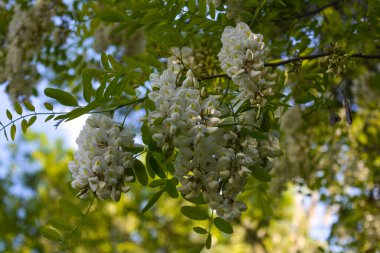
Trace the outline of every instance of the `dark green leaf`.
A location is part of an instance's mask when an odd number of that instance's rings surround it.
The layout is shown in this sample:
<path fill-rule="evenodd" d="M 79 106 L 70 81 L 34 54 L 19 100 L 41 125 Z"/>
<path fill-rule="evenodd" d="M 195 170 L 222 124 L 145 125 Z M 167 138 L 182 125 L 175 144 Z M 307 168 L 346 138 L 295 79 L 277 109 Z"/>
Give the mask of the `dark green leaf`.
<path fill-rule="evenodd" d="M 214 219 L 214 223 L 217 228 L 221 231 L 227 234 L 232 234 L 233 232 L 233 228 L 231 224 L 223 219 L 219 217 L 217 217 Z"/>
<path fill-rule="evenodd" d="M 142 209 L 142 213 L 144 213 L 150 209 L 158 200 L 164 191 L 165 190 L 161 190 L 157 192 L 156 192 L 148 202 L 144 208 Z"/>
<path fill-rule="evenodd" d="M 207 211 L 199 207 L 189 206 L 182 206 L 180 210 L 183 215 L 193 220 L 205 220 L 209 219 L 209 215 L 208 215 Z"/>
<path fill-rule="evenodd" d="M 149 160 L 148 158 L 149 164 L 154 172 L 161 178 L 166 178 L 166 174 L 165 173 L 161 167 L 158 163 L 153 156 L 149 156 Z"/>
<path fill-rule="evenodd" d="M 136 159 L 134 163 L 134 171 L 136 175 L 138 180 L 142 185 L 146 186 L 148 183 L 148 177 L 146 169 L 144 165 L 140 160 Z"/>
<path fill-rule="evenodd" d="M 45 122 L 49 121 L 50 120 L 55 116 L 53 115 L 49 115 L 45 120 Z"/>
<path fill-rule="evenodd" d="M 20 115 L 22 114 L 23 110 L 19 102 L 16 101 L 14 105 L 16 113 Z"/>
<path fill-rule="evenodd" d="M 264 182 L 268 182 L 271 181 L 271 177 L 268 172 L 263 169 L 263 168 L 255 166 L 252 166 L 248 169 L 250 169 L 252 175 L 257 179 Z"/>
<path fill-rule="evenodd" d="M 35 108 L 28 100 L 24 100 L 24 104 L 27 110 L 31 111 L 35 111 Z"/>
<path fill-rule="evenodd" d="M 46 109 L 51 111 L 52 109 L 53 111 L 53 105 L 49 104 L 51 103 L 46 103 L 45 101 L 44 105 Z"/>
<path fill-rule="evenodd" d="M 109 22 L 123 22 L 127 20 L 126 16 L 125 16 L 121 13 L 117 11 L 111 10 L 104 10 L 99 14 L 99 18 L 104 21 Z"/>
<path fill-rule="evenodd" d="M 150 182 L 148 186 L 151 187 L 155 187 L 165 185 L 167 180 L 165 179 L 155 179 L 157 180 L 153 180 L 151 183 Z"/>
<path fill-rule="evenodd" d="M 42 228 L 41 230 L 41 234 L 46 238 L 53 241 L 61 241 L 63 240 L 62 236 L 57 230 L 49 228 Z"/>
<path fill-rule="evenodd" d="M 197 9 L 196 6 L 196 0 L 189 0 L 188 4 L 189 10 L 194 13 L 195 13 Z"/>
<path fill-rule="evenodd" d="M 256 139 L 263 140 L 268 140 L 268 136 L 264 133 L 258 131 L 252 130 L 250 130 L 246 128 L 242 128 L 241 130 L 241 134 L 242 133 L 246 135 L 248 135 Z"/>
<path fill-rule="evenodd" d="M 198 227 L 193 227 L 193 231 L 199 234 L 206 234 L 209 232 L 207 230 L 201 227 L 197 226 Z"/>
<path fill-rule="evenodd" d="M 85 100 L 85 101 L 89 103 L 91 101 L 92 85 L 91 80 L 92 82 L 92 78 L 87 72 L 83 71 L 82 74 L 83 92 L 83 96 Z"/>
<path fill-rule="evenodd" d="M 207 237 L 205 245 L 207 249 L 210 249 L 211 247 L 212 242 L 212 238 L 211 234 L 208 234 L 208 237 Z"/>
<path fill-rule="evenodd" d="M 212 1 L 210 1 L 209 4 L 209 13 L 211 18 L 214 19 L 215 19 L 215 7 Z"/>
<path fill-rule="evenodd" d="M 170 179 L 166 181 L 166 190 L 169 196 L 173 198 L 178 198 L 179 196 L 178 192 L 176 188 L 176 184 L 178 183 L 176 179 L 172 178 L 174 179 Z"/>
<path fill-rule="evenodd" d="M 29 127 L 36 121 L 37 117 L 38 116 L 32 116 L 29 120 L 27 126 Z"/>
<path fill-rule="evenodd" d="M 21 123 L 21 127 L 24 134 L 27 132 L 28 124 L 27 125 L 27 120 L 25 119 L 23 119 Z"/>
<path fill-rule="evenodd" d="M 46 96 L 50 97 L 56 100 L 63 105 L 70 106 L 77 106 L 78 104 L 76 98 L 71 94 L 65 91 L 59 89 L 51 88 L 46 88 L 44 92 Z"/>
<path fill-rule="evenodd" d="M 201 16 L 205 17 L 206 15 L 207 5 L 206 0 L 198 0 L 199 12 Z"/>
<path fill-rule="evenodd" d="M 246 0 L 248 1 L 244 1 L 243 4 L 244 7 L 249 8 L 255 7 L 259 6 L 259 4 L 258 0 Z"/>
<path fill-rule="evenodd" d="M 13 124 L 11 127 L 11 131 L 10 129 L 11 135 L 11 139 L 14 140 L 15 138 L 16 130 L 16 126 Z"/>
<path fill-rule="evenodd" d="M 10 120 L 12 120 L 13 117 L 10 111 L 7 109 L 6 112 L 7 118 Z"/>

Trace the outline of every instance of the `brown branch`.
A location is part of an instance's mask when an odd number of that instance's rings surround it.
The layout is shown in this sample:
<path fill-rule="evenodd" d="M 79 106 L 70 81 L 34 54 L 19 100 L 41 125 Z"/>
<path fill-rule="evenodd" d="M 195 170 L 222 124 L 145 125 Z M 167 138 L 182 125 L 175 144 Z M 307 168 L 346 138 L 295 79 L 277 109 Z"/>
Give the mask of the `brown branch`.
<path fill-rule="evenodd" d="M 322 53 L 311 55 L 304 56 L 300 56 L 288 59 L 281 61 L 269 63 L 265 63 L 264 66 L 267 67 L 276 67 L 294 62 L 298 62 L 304 60 L 310 60 L 319 58 L 327 56 L 334 54 L 333 52 L 328 52 L 330 53 Z M 353 58 L 374 59 L 380 59 L 380 54 L 376 55 L 366 55 L 361 53 L 357 53 L 349 56 L 347 57 Z M 218 75 L 205 76 L 200 78 L 201 81 L 206 80 L 218 78 L 231 78 L 226 74 L 216 74 Z"/>

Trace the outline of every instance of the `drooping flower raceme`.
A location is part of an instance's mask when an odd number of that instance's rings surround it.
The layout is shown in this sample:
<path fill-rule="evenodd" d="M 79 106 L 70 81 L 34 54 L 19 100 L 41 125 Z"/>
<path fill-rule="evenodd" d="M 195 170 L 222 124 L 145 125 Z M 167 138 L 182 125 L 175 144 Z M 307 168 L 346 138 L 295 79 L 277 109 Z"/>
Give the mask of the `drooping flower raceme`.
<path fill-rule="evenodd" d="M 148 114 L 148 124 L 154 139 L 164 152 L 175 149 L 177 153 L 174 162 L 175 171 L 174 175 L 179 181 L 181 185 L 178 189 L 186 198 L 195 198 L 201 195 L 209 204 L 211 209 L 215 210 L 219 216 L 228 219 L 238 218 L 247 207 L 244 203 L 237 200 L 238 196 L 244 189 L 251 166 L 266 166 L 270 163 L 266 157 L 276 155 L 275 141 L 268 142 L 264 141 L 258 141 L 252 138 L 241 134 L 238 129 L 219 128 L 217 124 L 221 123 L 219 108 L 219 96 L 213 95 L 208 96 L 202 93 L 197 80 L 190 69 L 187 73 L 186 78 L 178 87 L 176 73 L 169 69 L 164 71 L 162 75 L 152 74 L 151 79 L 153 90 L 148 97 L 155 103 L 156 109 Z"/>
<path fill-rule="evenodd" d="M 218 55 L 219 60 L 221 63 L 221 67 L 239 88 L 240 93 L 238 98 L 244 100 L 249 99 L 252 104 L 259 104 L 265 102 L 265 95 L 270 94 L 271 88 L 275 83 L 276 73 L 270 73 L 270 69 L 264 66 L 265 55 L 263 37 L 261 34 L 254 34 L 245 23 L 241 22 L 235 27 L 226 27 L 222 35 L 222 40 L 223 46 L 220 53 Z"/>
<path fill-rule="evenodd" d="M 131 187 L 125 184 L 132 181 L 134 177 L 127 174 L 127 170 L 133 168 L 134 160 L 133 153 L 127 152 L 122 148 L 133 147 L 134 143 L 133 139 L 134 135 L 129 129 L 125 128 L 121 129 L 112 119 L 104 115 L 91 115 L 87 120 L 79 136 L 76 141 L 78 145 L 78 149 L 75 153 L 73 161 L 69 163 L 69 168 L 72 173 L 73 180 L 71 184 L 73 188 L 79 191 L 78 196 L 83 199 L 87 198 L 91 192 L 99 199 L 106 199 L 110 198 L 115 201 L 119 200 L 122 192 L 128 192 Z"/>

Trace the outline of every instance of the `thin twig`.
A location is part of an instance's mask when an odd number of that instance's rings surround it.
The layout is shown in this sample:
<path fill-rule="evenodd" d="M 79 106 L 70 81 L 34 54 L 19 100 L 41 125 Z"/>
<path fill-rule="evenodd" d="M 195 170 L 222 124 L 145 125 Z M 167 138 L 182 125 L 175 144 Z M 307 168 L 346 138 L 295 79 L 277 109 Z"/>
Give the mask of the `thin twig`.
<path fill-rule="evenodd" d="M 298 62 L 304 60 L 310 60 L 319 58 L 335 54 L 332 52 L 329 53 L 321 53 L 312 55 L 293 57 L 295 58 L 290 58 L 282 61 L 267 63 L 264 64 L 265 67 L 276 67 L 294 62 Z M 374 59 L 380 59 L 380 54 L 378 55 L 366 55 L 361 53 L 358 53 L 350 55 L 347 57 L 353 58 Z M 231 78 L 226 74 L 216 74 L 218 75 L 205 76 L 200 78 L 200 80 L 207 80 L 219 78 Z"/>

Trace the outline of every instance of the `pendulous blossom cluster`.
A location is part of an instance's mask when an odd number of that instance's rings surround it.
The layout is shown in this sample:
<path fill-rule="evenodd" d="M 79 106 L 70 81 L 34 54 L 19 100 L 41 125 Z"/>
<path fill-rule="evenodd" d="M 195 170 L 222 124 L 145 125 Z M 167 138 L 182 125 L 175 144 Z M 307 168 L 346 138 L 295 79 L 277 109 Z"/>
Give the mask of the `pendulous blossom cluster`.
<path fill-rule="evenodd" d="M 199 82 L 194 76 L 191 70 L 187 72 L 185 80 L 177 87 L 177 74 L 170 69 L 164 71 L 162 75 L 152 74 L 151 79 L 153 90 L 148 97 L 155 103 L 156 109 L 148 114 L 148 122 L 153 138 L 165 153 L 175 150 L 176 154 L 174 165 L 175 171 L 174 175 L 179 181 L 181 185 L 178 189 L 187 199 L 196 198 L 201 196 L 208 202 L 211 209 L 215 210 L 218 215 L 226 219 L 232 219 L 240 216 L 247 208 L 245 203 L 237 200 L 238 195 L 243 191 L 247 181 L 247 177 L 251 172 L 250 168 L 254 166 L 264 169 L 270 169 L 270 162 L 267 157 L 277 157 L 281 152 L 278 145 L 278 139 L 270 135 L 268 140 L 257 140 L 241 133 L 237 127 L 232 129 L 217 127 L 221 122 L 221 113 L 218 109 L 219 105 L 219 96 L 205 94 L 204 88 L 200 88 Z"/>
<path fill-rule="evenodd" d="M 69 163 L 69 168 L 72 173 L 73 180 L 71 184 L 73 188 L 79 191 L 77 196 L 83 199 L 87 198 L 91 192 L 99 199 L 111 199 L 115 201 L 119 200 L 122 192 L 126 193 L 130 190 L 130 186 L 124 184 L 130 182 L 135 178 L 127 174 L 127 170 L 133 168 L 134 160 L 134 154 L 123 150 L 124 148 L 133 147 L 134 143 L 134 135 L 129 129 L 125 128 L 121 129 L 112 119 L 104 115 L 91 115 L 87 120 L 79 136 L 76 141 L 79 147 L 74 156 L 74 161 Z"/>
<path fill-rule="evenodd" d="M 44 41 L 48 35 L 47 31 L 52 27 L 52 23 L 51 18 L 53 14 L 50 8 L 50 1 L 45 1 L 39 0 L 30 9 L 22 9 L 20 6 L 16 6 L 13 16 L 8 29 L 8 33 L 6 39 L 6 47 L 5 68 L 0 76 L 0 84 L 8 79 L 8 92 L 13 100 L 16 100 L 20 98 L 27 98 L 32 94 L 32 90 L 36 83 L 37 74 L 37 70 L 35 65 L 31 63 L 35 56 L 36 52 L 40 51 L 43 46 Z"/>
<path fill-rule="evenodd" d="M 266 104 L 265 96 L 271 93 L 271 87 L 275 84 L 276 74 L 271 72 L 270 69 L 264 66 L 265 55 L 263 37 L 261 34 L 254 34 L 246 23 L 241 22 L 235 27 L 226 27 L 222 35 L 222 40 L 223 46 L 220 53 L 218 55 L 219 60 L 221 63 L 221 67 L 239 88 L 240 94 L 238 98 L 242 100 L 246 100 L 249 99 L 254 104 Z"/>

